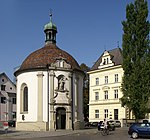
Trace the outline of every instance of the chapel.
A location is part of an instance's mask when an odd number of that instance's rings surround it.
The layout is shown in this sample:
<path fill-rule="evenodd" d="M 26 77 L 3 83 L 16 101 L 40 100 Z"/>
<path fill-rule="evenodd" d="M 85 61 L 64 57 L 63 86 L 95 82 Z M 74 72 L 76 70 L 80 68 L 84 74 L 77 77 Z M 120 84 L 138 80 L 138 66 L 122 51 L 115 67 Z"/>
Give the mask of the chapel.
<path fill-rule="evenodd" d="M 52 18 L 52 14 L 50 14 L 50 19 L 49 23 L 44 26 L 45 39 L 45 43 L 43 47 L 39 49 L 28 55 L 28 56 L 23 62 L 19 68 L 15 71 L 14 75 L 16 76 L 17 96 L 17 107 L 16 128 L 17 130 L 44 131 L 48 131 L 62 129 L 71 130 L 77 129 L 81 129 L 84 127 L 83 102 L 83 82 L 84 74 L 79 65 L 77 61 L 68 53 L 57 46 L 56 43 L 57 26 L 53 23 Z"/>

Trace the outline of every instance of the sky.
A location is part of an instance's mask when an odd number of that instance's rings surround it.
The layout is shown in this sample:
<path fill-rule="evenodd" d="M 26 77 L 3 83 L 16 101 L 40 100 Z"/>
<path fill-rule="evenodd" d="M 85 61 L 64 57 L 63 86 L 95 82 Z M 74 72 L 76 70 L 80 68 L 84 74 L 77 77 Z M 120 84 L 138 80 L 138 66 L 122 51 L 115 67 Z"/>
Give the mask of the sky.
<path fill-rule="evenodd" d="M 53 23 L 57 26 L 58 33 L 57 34 L 57 46 L 63 50 L 67 52 L 74 57 L 79 64 L 84 63 L 89 67 L 92 67 L 94 63 L 105 50 L 110 50 L 115 48 L 119 46 L 121 49 L 122 43 L 122 37 L 123 33 L 121 21 L 126 20 L 126 6 L 130 3 L 135 1 L 133 0 L 0 0 L 0 65 L 0 73 L 4 72 L 12 81 L 14 78 L 14 72 L 16 67 L 19 67 L 29 54 L 41 48 L 45 45 L 45 40 L 44 25 L 48 23 L 50 19 L 49 15 L 51 10 L 53 15 L 52 19 Z M 150 8 L 150 0 L 148 0 L 148 5 Z"/>

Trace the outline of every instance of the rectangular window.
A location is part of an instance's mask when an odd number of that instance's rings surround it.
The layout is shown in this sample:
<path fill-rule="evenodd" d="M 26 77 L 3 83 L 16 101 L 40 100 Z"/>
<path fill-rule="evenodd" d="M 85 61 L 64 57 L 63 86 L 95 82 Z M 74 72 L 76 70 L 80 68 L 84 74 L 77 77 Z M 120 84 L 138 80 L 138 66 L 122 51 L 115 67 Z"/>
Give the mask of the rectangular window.
<path fill-rule="evenodd" d="M 99 92 L 95 92 L 95 100 L 99 100 Z"/>
<path fill-rule="evenodd" d="M 118 74 L 115 74 L 115 83 L 119 82 L 118 81 Z"/>
<path fill-rule="evenodd" d="M 5 91 L 5 89 L 6 85 L 1 85 L 1 90 L 4 91 Z"/>
<path fill-rule="evenodd" d="M 12 98 L 12 103 L 15 104 L 16 104 L 16 98 Z"/>
<path fill-rule="evenodd" d="M 118 109 L 114 109 L 114 120 L 118 120 Z"/>
<path fill-rule="evenodd" d="M 108 97 L 108 91 L 104 91 L 104 99 L 106 99 L 107 101 Z"/>
<path fill-rule="evenodd" d="M 104 118 L 108 118 L 108 109 L 105 109 L 104 112 Z"/>
<path fill-rule="evenodd" d="M 96 85 L 99 85 L 99 78 L 96 78 Z"/>
<path fill-rule="evenodd" d="M 13 112 L 12 115 L 13 119 L 17 118 L 16 117 L 16 112 Z"/>
<path fill-rule="evenodd" d="M 114 90 L 114 98 L 117 99 L 118 99 L 118 89 Z"/>
<path fill-rule="evenodd" d="M 108 84 L 108 76 L 105 76 L 105 84 Z"/>
<path fill-rule="evenodd" d="M 6 97 L 1 97 L 1 103 L 4 104 L 6 103 Z"/>
<path fill-rule="evenodd" d="M 95 118 L 99 118 L 99 110 L 95 110 Z"/>

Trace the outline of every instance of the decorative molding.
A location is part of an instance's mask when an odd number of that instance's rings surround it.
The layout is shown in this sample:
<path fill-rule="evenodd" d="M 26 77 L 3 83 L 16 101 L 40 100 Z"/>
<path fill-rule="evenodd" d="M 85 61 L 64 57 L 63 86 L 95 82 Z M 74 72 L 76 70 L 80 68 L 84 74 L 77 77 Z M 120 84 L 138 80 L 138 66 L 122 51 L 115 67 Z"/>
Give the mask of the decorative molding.
<path fill-rule="evenodd" d="M 71 65 L 68 63 L 67 62 L 65 58 L 62 57 L 56 58 L 56 61 L 50 65 L 56 68 L 60 68 L 71 69 Z"/>
<path fill-rule="evenodd" d="M 68 76 L 70 78 L 74 77 L 73 76 L 73 73 L 69 73 Z"/>
<path fill-rule="evenodd" d="M 66 96 L 68 100 L 68 103 L 71 104 L 72 100 L 69 96 L 69 93 L 67 91 Z"/>
<path fill-rule="evenodd" d="M 98 89 L 93 89 L 93 91 L 102 90 L 100 88 Z"/>
<path fill-rule="evenodd" d="M 112 89 L 118 89 L 122 87 L 120 86 L 114 86 L 116 87 L 112 87 Z"/>
<path fill-rule="evenodd" d="M 54 95 L 53 99 L 57 97 L 58 95 L 57 91 L 56 93 L 55 91 L 55 97 Z"/>
<path fill-rule="evenodd" d="M 48 75 L 52 76 L 55 76 L 55 72 L 53 70 L 49 72 L 51 73 Z"/>
<path fill-rule="evenodd" d="M 51 98 L 50 101 L 50 105 L 54 105 L 56 102 L 57 101 L 53 98 Z"/>
<path fill-rule="evenodd" d="M 37 76 L 44 76 L 43 72 L 41 71 L 39 72 L 38 72 Z"/>
<path fill-rule="evenodd" d="M 103 89 L 101 90 L 109 90 L 111 88 L 107 86 L 105 86 L 101 88 Z"/>

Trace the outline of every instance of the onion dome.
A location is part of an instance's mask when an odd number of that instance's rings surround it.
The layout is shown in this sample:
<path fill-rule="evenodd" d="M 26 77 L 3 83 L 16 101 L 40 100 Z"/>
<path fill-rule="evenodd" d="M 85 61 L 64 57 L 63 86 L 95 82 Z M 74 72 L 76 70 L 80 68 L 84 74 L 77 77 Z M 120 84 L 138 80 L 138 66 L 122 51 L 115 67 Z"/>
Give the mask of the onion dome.
<path fill-rule="evenodd" d="M 41 48 L 32 53 L 25 59 L 20 67 L 15 73 L 15 75 L 26 71 L 30 71 L 42 69 L 46 69 L 47 67 L 45 66 L 55 64 L 57 60 L 60 59 L 64 60 L 66 63 L 70 65 L 70 69 L 75 70 L 73 69 L 80 70 L 81 70 L 79 65 L 75 59 L 69 54 L 63 50 L 61 50 L 58 46 L 57 48 L 56 41 L 56 37 L 57 29 L 56 25 L 53 24 L 51 19 L 50 18 L 50 22 L 44 26 L 44 31 L 46 35 L 46 38 L 44 47 Z"/>
<path fill-rule="evenodd" d="M 45 42 L 48 43 L 46 42 L 56 43 L 56 37 L 57 29 L 56 25 L 52 22 L 52 14 L 50 14 L 50 22 L 44 26 L 44 31 L 46 35 L 46 38 Z"/>
<path fill-rule="evenodd" d="M 57 33 L 57 27 L 52 21 L 52 14 L 50 14 L 50 22 L 44 26 L 44 31 L 49 30 L 55 30 Z"/>

